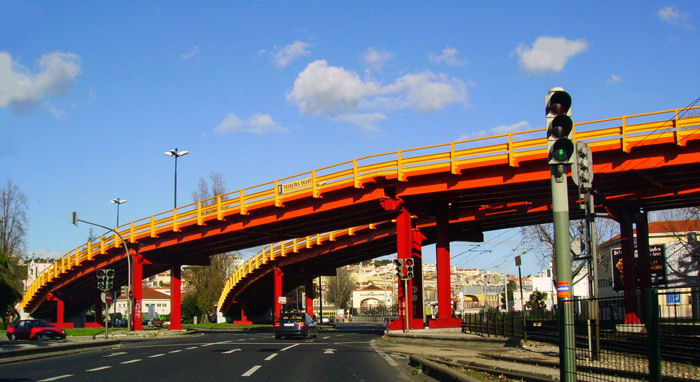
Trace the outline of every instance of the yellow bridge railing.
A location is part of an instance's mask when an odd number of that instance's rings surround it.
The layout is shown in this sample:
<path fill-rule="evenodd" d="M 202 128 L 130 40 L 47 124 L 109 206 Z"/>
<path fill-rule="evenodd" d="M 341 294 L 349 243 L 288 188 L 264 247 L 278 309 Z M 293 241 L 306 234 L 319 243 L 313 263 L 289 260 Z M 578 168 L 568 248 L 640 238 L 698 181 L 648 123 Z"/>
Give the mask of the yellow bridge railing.
<path fill-rule="evenodd" d="M 366 156 L 220 195 L 160 213 L 119 226 L 115 229 L 131 244 L 148 237 L 154 238 L 164 231 L 179 231 L 180 227 L 187 225 L 203 225 L 211 219 L 221 220 L 233 214 L 245 215 L 251 210 L 272 204 L 282 206 L 285 201 L 310 196 L 318 199 L 324 192 L 345 187 L 361 188 L 364 182 L 379 176 L 405 181 L 411 175 L 448 171 L 457 175 L 461 168 L 496 160 L 505 161 L 511 166 L 516 167 L 520 158 L 546 154 L 546 139 L 542 128 L 525 131 L 472 139 Z M 585 122 L 575 124 L 574 140 L 585 140 L 593 149 L 597 146 L 617 145 L 626 153 L 639 142 L 672 138 L 677 145 L 683 146 L 691 136 L 700 132 L 700 115 L 696 112 L 700 107 L 667 110 Z M 106 237 L 102 235 L 67 253 L 39 274 L 23 296 L 21 305 L 25 309 L 40 290 L 64 274 L 97 256 L 105 254 L 109 249 L 121 247 L 119 239 L 113 235 Z"/>

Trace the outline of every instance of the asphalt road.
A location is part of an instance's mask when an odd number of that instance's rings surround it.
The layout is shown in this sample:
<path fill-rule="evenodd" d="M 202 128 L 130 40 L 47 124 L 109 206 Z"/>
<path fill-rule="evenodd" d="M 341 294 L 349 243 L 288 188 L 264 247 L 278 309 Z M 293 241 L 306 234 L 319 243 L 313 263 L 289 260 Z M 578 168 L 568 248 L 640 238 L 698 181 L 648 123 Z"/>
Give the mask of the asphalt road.
<path fill-rule="evenodd" d="M 425 381 L 426 376 L 413 376 L 405 358 L 393 356 L 376 351 L 371 345 L 371 340 L 379 337 L 375 334 L 343 332 L 320 332 L 318 338 L 275 340 L 272 333 L 212 333 L 122 343 L 121 349 L 102 350 L 0 365 L 0 381 L 113 381 L 126 382 L 145 381 L 149 382 L 166 381 L 279 381 Z"/>

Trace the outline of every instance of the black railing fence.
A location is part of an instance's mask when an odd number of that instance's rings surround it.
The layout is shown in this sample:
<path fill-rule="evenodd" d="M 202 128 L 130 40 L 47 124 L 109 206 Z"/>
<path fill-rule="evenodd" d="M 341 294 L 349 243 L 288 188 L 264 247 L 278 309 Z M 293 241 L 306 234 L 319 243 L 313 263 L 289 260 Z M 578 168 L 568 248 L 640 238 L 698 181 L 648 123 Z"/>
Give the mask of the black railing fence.
<path fill-rule="evenodd" d="M 577 379 L 594 381 L 639 380 L 665 381 L 700 380 L 700 287 L 685 288 L 659 290 L 653 289 L 634 295 L 632 300 L 626 302 L 623 297 L 591 299 L 574 299 L 574 317 Z M 487 336 L 517 337 L 530 342 L 535 341 L 559 345 L 558 315 L 556 311 L 499 312 L 494 309 L 478 313 L 464 314 L 461 331 Z"/>

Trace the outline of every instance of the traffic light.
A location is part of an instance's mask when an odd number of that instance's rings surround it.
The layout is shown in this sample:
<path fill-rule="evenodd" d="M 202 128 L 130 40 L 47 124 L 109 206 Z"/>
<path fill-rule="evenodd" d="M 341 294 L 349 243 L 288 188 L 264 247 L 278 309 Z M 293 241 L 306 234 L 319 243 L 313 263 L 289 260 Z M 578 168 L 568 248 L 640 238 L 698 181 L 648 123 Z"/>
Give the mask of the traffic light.
<path fill-rule="evenodd" d="M 404 263 L 404 259 L 394 259 L 393 262 L 395 266 L 395 275 L 399 278 L 403 278 L 404 276 L 403 269 Z"/>
<path fill-rule="evenodd" d="M 557 87 L 550 90 L 545 99 L 546 107 L 547 138 L 548 158 L 549 165 L 572 164 L 574 148 L 573 141 L 573 123 L 571 117 L 571 96 L 561 88 Z"/>
<path fill-rule="evenodd" d="M 97 283 L 97 289 L 101 290 L 105 290 L 106 288 L 106 273 L 104 269 L 99 269 L 96 271 Z"/>
<path fill-rule="evenodd" d="M 405 259 L 404 259 L 406 267 L 406 277 L 409 278 L 413 278 L 414 276 L 414 259 L 412 258 L 407 258 Z"/>
<path fill-rule="evenodd" d="M 115 273 L 113 269 L 105 269 L 105 290 L 112 290 L 114 285 L 114 275 Z"/>
<path fill-rule="evenodd" d="M 593 171 L 592 151 L 585 142 L 576 142 L 575 147 L 575 163 L 572 167 L 572 181 L 579 186 L 579 190 L 583 193 L 587 192 L 592 188 Z"/>

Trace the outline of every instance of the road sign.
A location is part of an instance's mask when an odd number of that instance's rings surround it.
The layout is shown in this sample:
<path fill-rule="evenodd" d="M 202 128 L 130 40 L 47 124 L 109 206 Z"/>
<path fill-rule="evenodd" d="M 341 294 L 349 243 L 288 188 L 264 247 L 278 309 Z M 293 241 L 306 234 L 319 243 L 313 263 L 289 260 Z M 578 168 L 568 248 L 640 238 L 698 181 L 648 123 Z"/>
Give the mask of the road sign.
<path fill-rule="evenodd" d="M 106 304 L 111 305 L 113 301 L 113 293 L 110 291 L 106 291 L 108 292 L 103 293 L 104 299 L 105 300 L 103 300 Z"/>
<path fill-rule="evenodd" d="M 278 299 L 278 303 L 281 304 L 286 304 L 287 300 L 288 299 L 284 296 L 279 296 Z"/>
<path fill-rule="evenodd" d="M 128 294 L 129 299 L 132 300 L 134 299 L 134 295 L 133 290 L 130 290 Z"/>
<path fill-rule="evenodd" d="M 100 296 L 102 303 L 105 303 L 106 301 L 106 297 L 105 292 L 102 292 Z"/>

